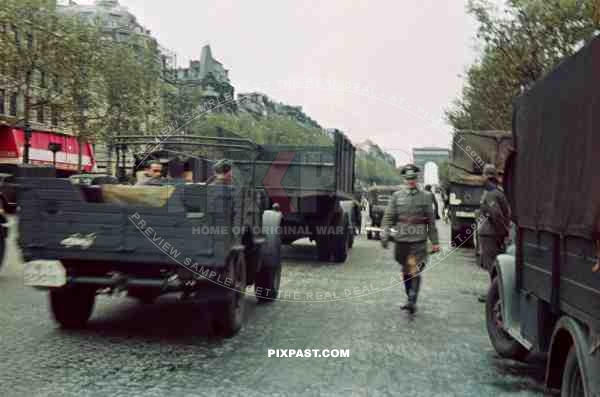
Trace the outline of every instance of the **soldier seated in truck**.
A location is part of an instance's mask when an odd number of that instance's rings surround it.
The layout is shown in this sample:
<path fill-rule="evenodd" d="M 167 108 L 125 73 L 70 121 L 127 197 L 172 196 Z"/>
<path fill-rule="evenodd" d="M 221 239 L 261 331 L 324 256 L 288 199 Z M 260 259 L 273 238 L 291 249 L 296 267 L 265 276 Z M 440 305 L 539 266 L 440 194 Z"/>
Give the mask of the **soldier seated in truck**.
<path fill-rule="evenodd" d="M 222 159 L 215 163 L 214 167 L 213 167 L 215 174 L 208 180 L 208 184 L 213 185 L 231 185 L 233 181 L 233 175 L 232 162 L 226 159 Z"/>
<path fill-rule="evenodd" d="M 144 176 L 145 174 L 146 179 L 140 180 L 135 185 L 145 186 L 143 185 L 157 186 L 162 184 L 162 164 L 156 161 L 148 163 L 144 171 Z"/>

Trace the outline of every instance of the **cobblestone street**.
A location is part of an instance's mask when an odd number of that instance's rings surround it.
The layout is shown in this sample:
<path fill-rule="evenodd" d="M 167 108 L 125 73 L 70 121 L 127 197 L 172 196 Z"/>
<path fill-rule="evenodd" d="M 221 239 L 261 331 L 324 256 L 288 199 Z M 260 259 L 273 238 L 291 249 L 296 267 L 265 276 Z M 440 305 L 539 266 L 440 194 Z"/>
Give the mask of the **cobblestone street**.
<path fill-rule="evenodd" d="M 384 251 L 377 241 L 357 240 L 350 259 L 343 265 L 325 264 L 316 261 L 313 247 L 303 242 L 285 250 L 282 290 L 304 294 L 310 291 L 335 291 L 338 297 L 357 287 L 366 295 L 343 300 L 318 302 L 282 301 L 269 305 L 256 305 L 254 297 L 248 296 L 247 324 L 236 337 L 226 340 L 213 339 L 206 331 L 201 305 L 179 302 L 169 296 L 163 297 L 154 305 L 144 305 L 133 299 L 100 297 L 88 329 L 76 332 L 60 330 L 49 316 L 46 293 L 22 286 L 19 256 L 13 241 L 0 278 L 0 298 L 2 302 L 0 342 L 0 395 L 10 397 L 41 396 L 220 396 L 224 395 L 267 396 L 377 396 L 381 395 L 432 396 L 543 395 L 543 361 L 537 360 L 527 365 L 499 359 L 494 352 L 485 331 L 484 307 L 476 297 L 486 289 L 487 275 L 474 266 L 473 251 L 460 249 L 442 262 L 427 269 L 421 295 L 419 311 L 412 320 L 399 309 L 405 295 L 400 285 L 386 289 L 392 276 L 398 278 L 398 266 L 392 261 L 391 250 Z M 350 349 L 350 358 L 267 358 L 268 349 Z M 443 245 L 448 243 L 448 225 L 440 224 Z M 377 291 L 368 294 L 364 286 Z"/>

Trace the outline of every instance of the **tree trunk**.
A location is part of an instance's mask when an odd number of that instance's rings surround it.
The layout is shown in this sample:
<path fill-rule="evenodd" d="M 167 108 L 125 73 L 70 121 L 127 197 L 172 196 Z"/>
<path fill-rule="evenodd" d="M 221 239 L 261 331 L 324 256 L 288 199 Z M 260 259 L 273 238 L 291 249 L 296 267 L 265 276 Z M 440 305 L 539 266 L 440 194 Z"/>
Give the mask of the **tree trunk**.
<path fill-rule="evenodd" d="M 114 175 L 113 170 L 112 163 L 113 151 L 113 147 L 112 140 L 109 141 L 109 142 L 105 144 L 106 150 L 106 170 L 107 174 L 112 175 Z"/>
<path fill-rule="evenodd" d="M 80 136 L 77 137 L 78 145 L 78 173 L 81 173 L 82 171 L 82 157 L 83 147 L 84 145 L 83 138 Z"/>

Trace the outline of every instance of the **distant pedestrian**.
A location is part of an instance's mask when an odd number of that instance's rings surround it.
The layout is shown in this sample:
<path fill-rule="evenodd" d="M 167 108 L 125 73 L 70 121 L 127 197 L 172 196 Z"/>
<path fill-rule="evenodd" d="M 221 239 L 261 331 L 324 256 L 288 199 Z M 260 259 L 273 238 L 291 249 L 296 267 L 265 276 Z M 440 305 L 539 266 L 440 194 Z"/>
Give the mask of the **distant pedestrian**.
<path fill-rule="evenodd" d="M 426 185 L 424 189 L 431 194 L 432 202 L 434 209 L 435 217 L 436 221 L 440 219 L 438 203 L 435 195 L 432 191 L 432 186 L 430 185 Z"/>

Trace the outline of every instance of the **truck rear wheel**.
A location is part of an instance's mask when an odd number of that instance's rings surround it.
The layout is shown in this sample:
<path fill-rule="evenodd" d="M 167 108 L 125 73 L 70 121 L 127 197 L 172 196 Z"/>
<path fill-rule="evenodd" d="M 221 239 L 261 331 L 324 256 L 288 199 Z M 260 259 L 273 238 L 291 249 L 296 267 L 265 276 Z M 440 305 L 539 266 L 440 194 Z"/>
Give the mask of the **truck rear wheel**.
<path fill-rule="evenodd" d="M 279 234 L 269 234 L 265 236 L 266 240 L 260 255 L 261 264 L 260 269 L 256 277 L 255 289 L 255 293 L 259 303 L 273 302 L 278 296 L 281 274 L 281 240 Z"/>
<path fill-rule="evenodd" d="M 585 389 L 584 386 L 582 373 L 579 364 L 576 352 L 575 345 L 570 350 L 565 363 L 565 367 L 563 373 L 561 388 L 561 397 L 577 397 L 584 396 Z"/>
<path fill-rule="evenodd" d="M 337 228 L 335 234 L 332 239 L 333 245 L 333 258 L 334 262 L 339 263 L 343 263 L 347 258 L 350 247 L 350 228 L 346 219 L 343 220 L 343 233 L 337 233 Z"/>
<path fill-rule="evenodd" d="M 239 331 L 243 324 L 245 309 L 245 300 L 244 295 L 247 280 L 246 267 L 243 254 L 238 252 L 231 255 L 228 259 L 224 279 L 228 278 L 233 281 L 233 285 L 225 287 L 220 287 L 224 290 L 224 295 L 220 301 L 212 305 L 211 311 L 212 313 L 213 327 L 217 334 L 224 337 L 232 337 Z"/>
<path fill-rule="evenodd" d="M 96 291 L 79 287 L 67 288 L 52 290 L 49 293 L 50 307 L 54 318 L 63 328 L 70 329 L 80 328 L 86 325 L 92 313 L 95 302 L 96 295 Z"/>
<path fill-rule="evenodd" d="M 317 240 L 316 240 L 318 259 L 320 261 L 326 262 L 329 261 L 331 254 L 331 249 L 330 238 L 326 235 L 322 235 L 324 236 L 319 236 Z"/>
<path fill-rule="evenodd" d="M 528 354 L 528 350 L 510 336 L 504 329 L 504 325 L 502 315 L 502 304 L 499 292 L 499 281 L 496 277 L 492 282 L 488 292 L 486 303 L 486 323 L 488 335 L 493 346 L 497 353 L 502 357 L 519 361 L 523 361 Z"/>

